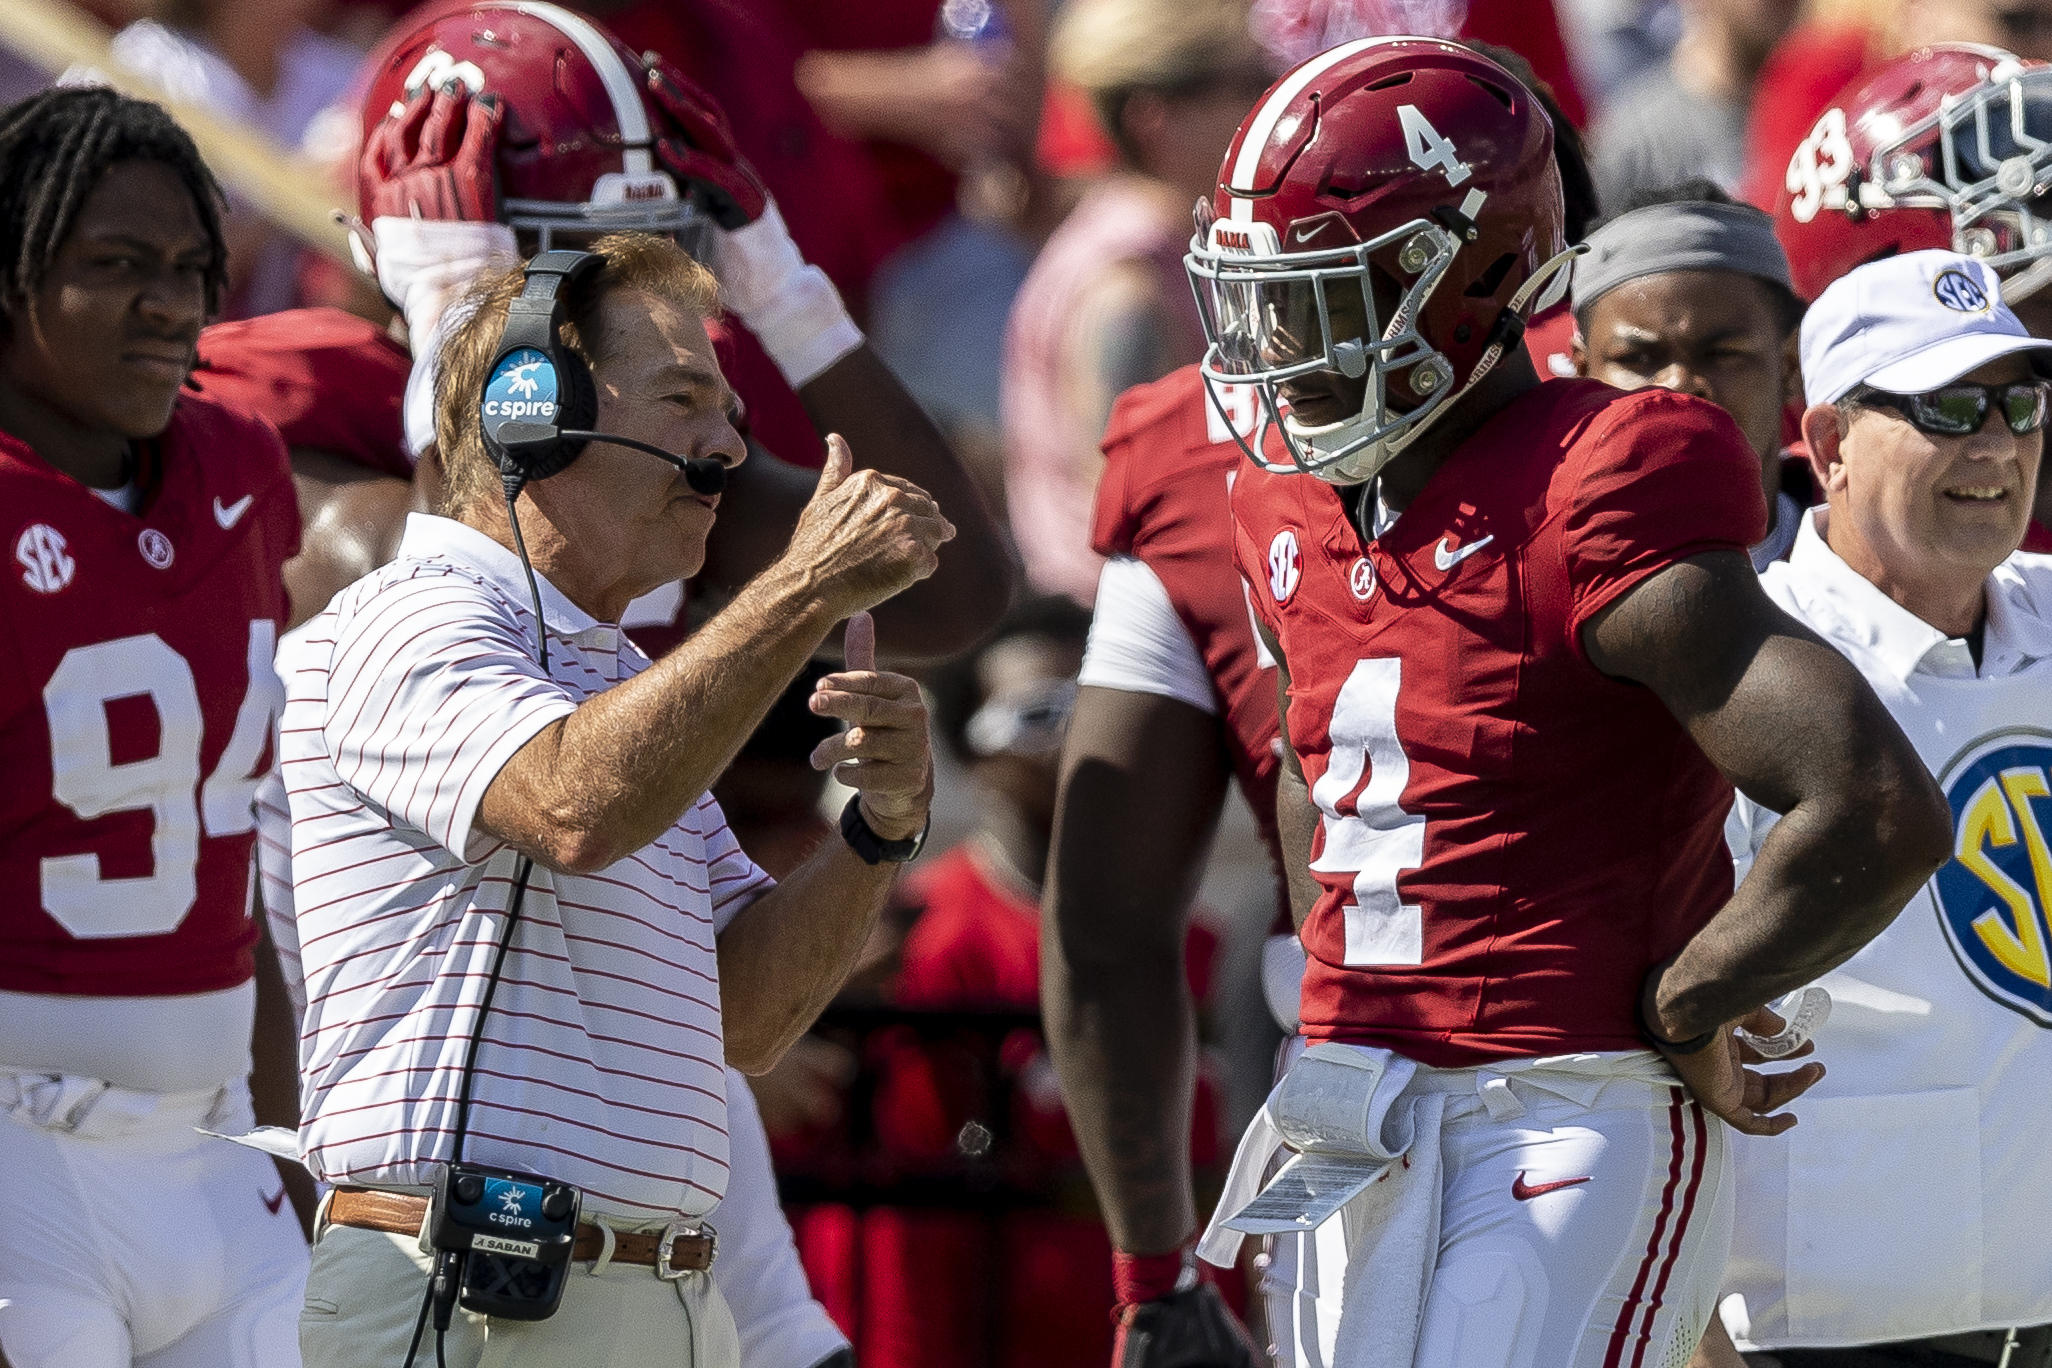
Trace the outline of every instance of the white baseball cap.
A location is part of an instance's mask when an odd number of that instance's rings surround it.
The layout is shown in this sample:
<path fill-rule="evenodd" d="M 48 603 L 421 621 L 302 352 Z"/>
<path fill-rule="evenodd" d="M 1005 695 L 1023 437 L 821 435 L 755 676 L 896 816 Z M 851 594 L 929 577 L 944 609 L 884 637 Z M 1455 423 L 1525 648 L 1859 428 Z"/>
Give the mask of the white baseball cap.
<path fill-rule="evenodd" d="M 1807 310 L 1799 333 L 1806 402 L 1811 405 L 1833 403 L 1863 384 L 1894 394 L 1922 393 L 1945 385 L 1997 358 L 2019 352 L 2052 350 L 2052 343 L 2031 337 L 2013 311 L 2001 300 L 1999 278 L 1985 262 L 1949 250 L 1920 250 L 1865 264 L 1832 283 Z"/>

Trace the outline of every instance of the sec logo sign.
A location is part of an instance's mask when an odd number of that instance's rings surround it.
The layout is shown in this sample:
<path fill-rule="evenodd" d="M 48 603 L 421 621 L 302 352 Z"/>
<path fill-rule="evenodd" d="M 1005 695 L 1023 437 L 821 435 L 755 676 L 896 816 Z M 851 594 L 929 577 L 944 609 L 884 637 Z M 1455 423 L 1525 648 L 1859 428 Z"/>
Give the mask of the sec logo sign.
<path fill-rule="evenodd" d="M 1932 886 L 1941 926 L 1968 976 L 1992 999 L 2046 1027 L 2052 1025 L 2052 843 L 2052 732 L 2022 727 L 1993 735 L 1972 747 L 1947 769 L 1940 780 L 1954 814 L 1955 856 L 1935 875 Z"/>
<path fill-rule="evenodd" d="M 42 594 L 54 594 L 68 586 L 74 578 L 76 565 L 63 535 L 48 524 L 39 523 L 30 526 L 18 537 L 15 550 L 16 558 L 22 569 L 23 581 L 31 589 Z"/>
<path fill-rule="evenodd" d="M 1269 585 L 1272 596 L 1278 605 L 1287 604 L 1293 595 L 1301 578 L 1302 562 L 1297 537 L 1293 529 L 1285 528 L 1274 536 L 1268 549 Z"/>

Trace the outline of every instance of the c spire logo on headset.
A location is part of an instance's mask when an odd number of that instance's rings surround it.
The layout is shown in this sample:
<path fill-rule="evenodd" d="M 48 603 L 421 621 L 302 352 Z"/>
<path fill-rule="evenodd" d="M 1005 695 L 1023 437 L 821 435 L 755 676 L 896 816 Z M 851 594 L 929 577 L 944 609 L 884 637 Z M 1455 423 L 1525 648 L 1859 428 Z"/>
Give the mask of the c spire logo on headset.
<path fill-rule="evenodd" d="M 558 410 L 558 390 L 556 369 L 547 356 L 531 348 L 522 348 L 502 357 L 488 381 L 484 393 L 483 412 L 487 417 L 514 420 L 553 420 Z"/>

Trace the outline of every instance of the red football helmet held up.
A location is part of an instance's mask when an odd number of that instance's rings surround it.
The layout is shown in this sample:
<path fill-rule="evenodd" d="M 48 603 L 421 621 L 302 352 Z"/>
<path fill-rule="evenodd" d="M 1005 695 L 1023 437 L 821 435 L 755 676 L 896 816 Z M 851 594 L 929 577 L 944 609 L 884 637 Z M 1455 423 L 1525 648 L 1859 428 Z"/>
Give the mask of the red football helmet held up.
<path fill-rule="evenodd" d="M 675 233 L 699 221 L 700 207 L 726 227 L 737 227 L 761 214 L 766 196 L 752 168 L 738 155 L 724 113 L 664 60 L 638 57 L 594 22 L 559 6 L 527 0 L 481 0 L 473 5 L 432 7 L 414 28 L 382 43 L 361 110 L 364 151 L 357 170 L 360 213 L 367 224 L 384 214 L 500 221 L 535 234 L 546 251 L 555 233 L 630 230 Z"/>
<path fill-rule="evenodd" d="M 1776 206 L 1776 231 L 1790 258 L 1794 286 L 1803 299 L 1815 299 L 1830 283 L 1863 263 L 1926 247 L 1955 250 L 1984 259 L 2004 277 L 2004 298 L 2013 305 L 2052 278 L 2052 67 L 1985 46 L 1947 43 L 1918 50 L 1893 60 L 1832 102 L 1791 158 Z"/>
<path fill-rule="evenodd" d="M 1343 485 L 1368 480 L 1518 344 L 1527 312 L 1549 306 L 1567 287 L 1562 197 L 1550 122 L 1538 102 L 1510 73 L 1468 48 L 1439 39 L 1369 38 L 1336 46 L 1289 71 L 1253 108 L 1226 154 L 1213 202 L 1199 205 L 1199 231 L 1186 260 L 1207 332 L 1206 374 L 1212 380 L 1256 385 L 1294 464 L 1277 466 L 1245 443 L 1249 456 L 1270 469 L 1297 469 Z M 1286 411 L 1278 388 L 1322 372 L 1368 382 L 1358 411 L 1335 421 L 1305 424 Z"/>

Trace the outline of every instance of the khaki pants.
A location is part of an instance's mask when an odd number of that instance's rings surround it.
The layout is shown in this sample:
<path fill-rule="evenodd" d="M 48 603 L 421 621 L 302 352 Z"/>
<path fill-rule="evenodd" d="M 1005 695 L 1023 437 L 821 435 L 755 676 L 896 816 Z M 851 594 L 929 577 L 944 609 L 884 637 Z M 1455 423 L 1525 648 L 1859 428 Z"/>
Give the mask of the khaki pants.
<path fill-rule="evenodd" d="M 557 1313 L 545 1321 L 527 1322 L 491 1319 L 457 1308 L 446 1336 L 445 1351 L 449 1368 L 540 1368 L 574 1364 L 581 1368 L 739 1368 L 739 1343 L 732 1316 L 708 1274 L 691 1272 L 674 1281 L 659 1280 L 648 1266 L 616 1264 L 594 1277 L 583 1262 L 573 1266 Z M 420 1252 L 417 1238 L 331 1225 L 318 1233 L 298 1332 L 305 1368 L 402 1368 L 425 1291 L 430 1258 Z M 436 1363 L 433 1324 L 428 1325 L 415 1358 L 415 1368 L 429 1368 Z"/>

